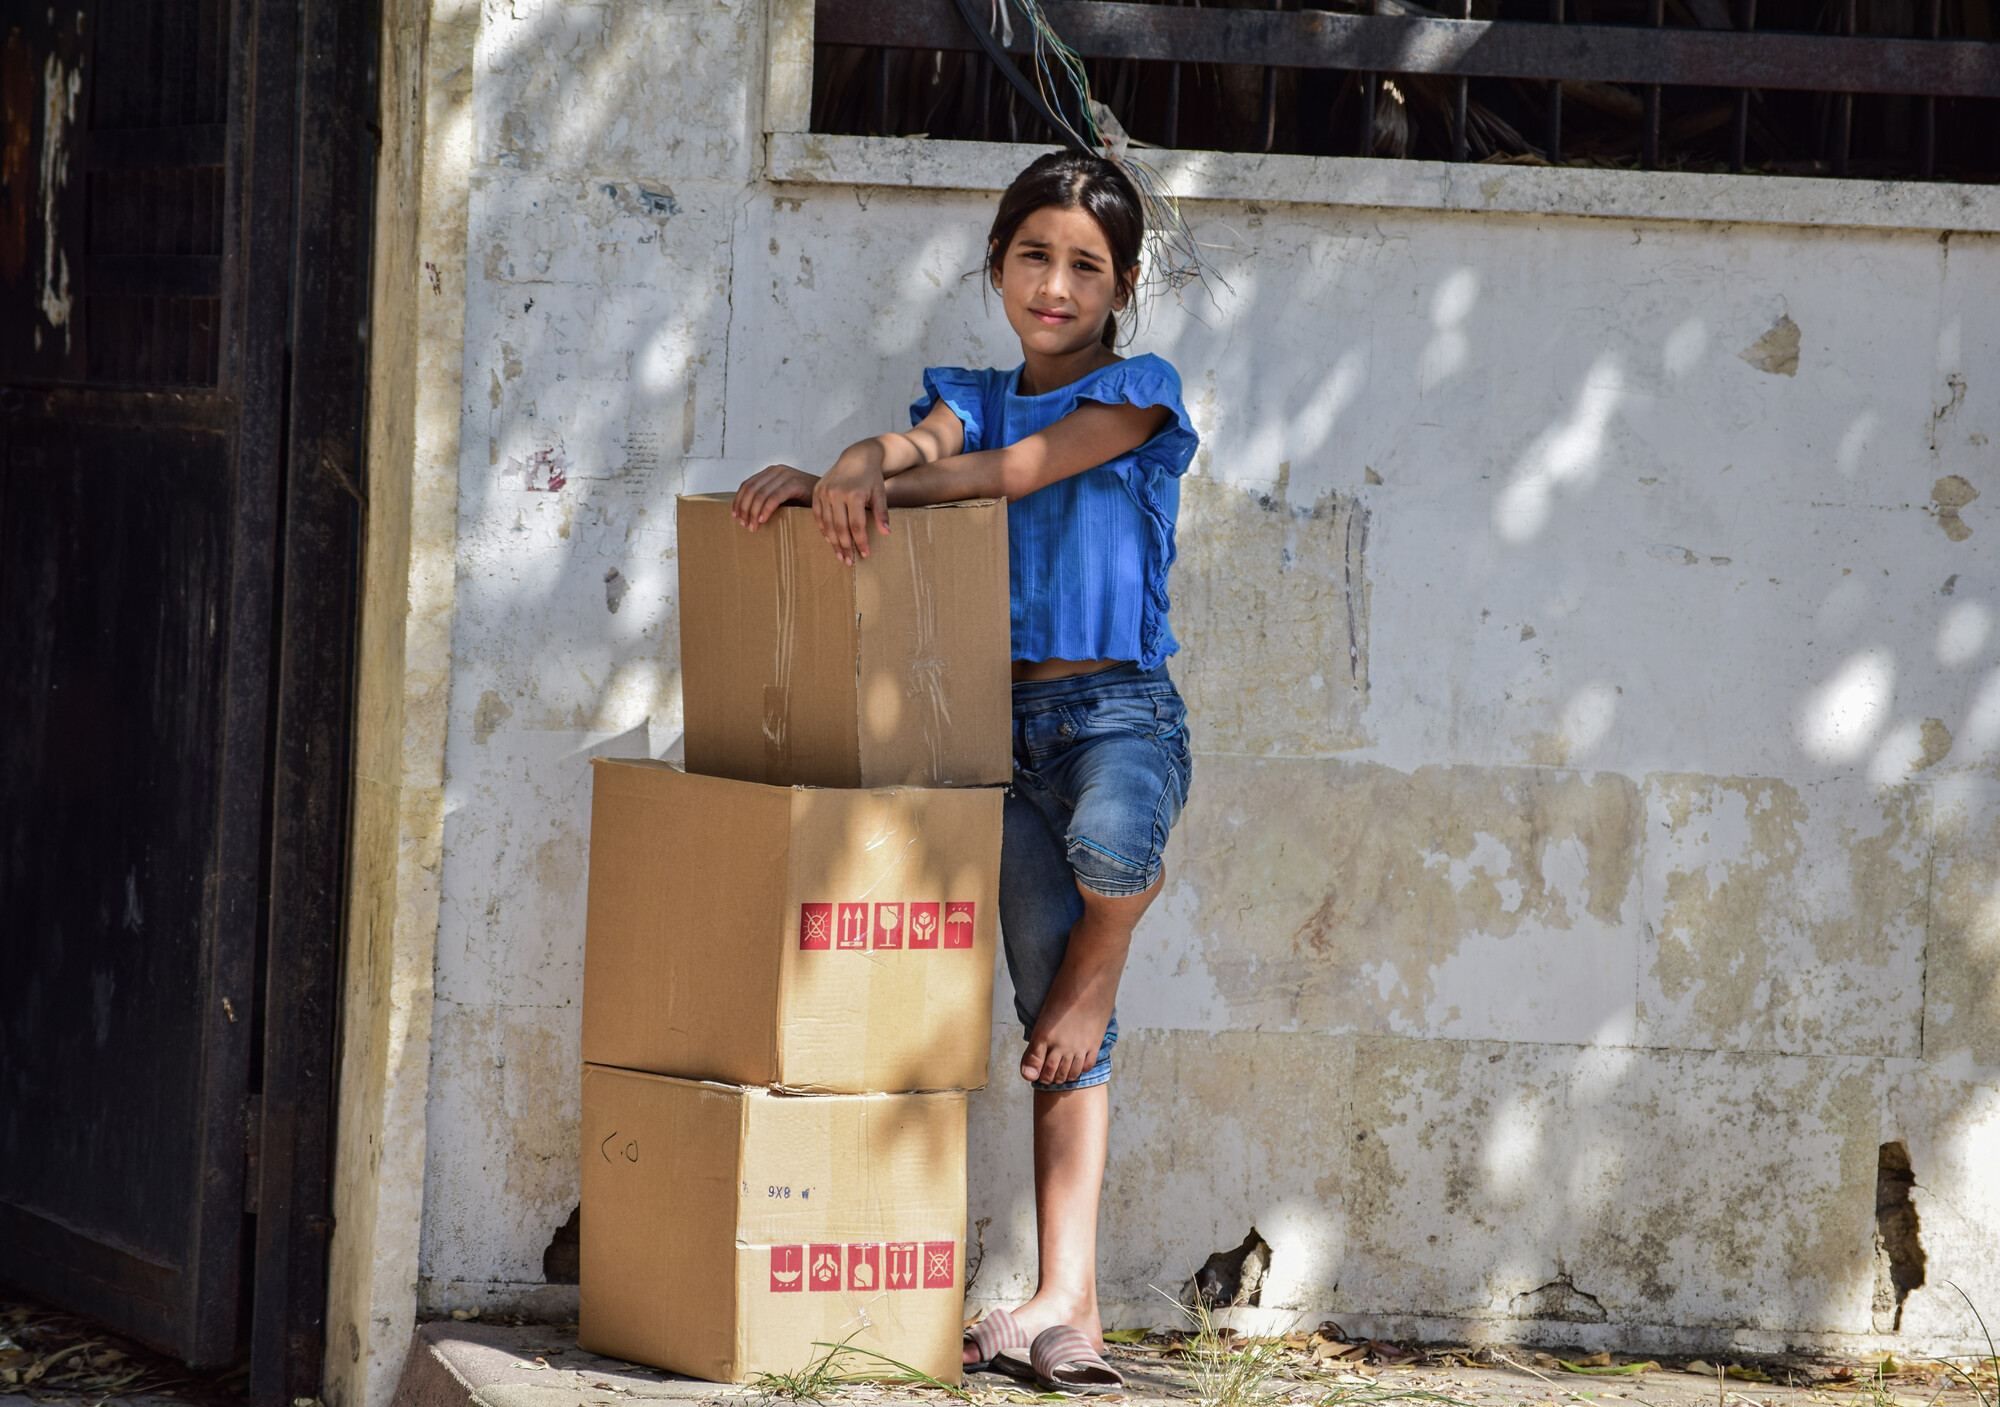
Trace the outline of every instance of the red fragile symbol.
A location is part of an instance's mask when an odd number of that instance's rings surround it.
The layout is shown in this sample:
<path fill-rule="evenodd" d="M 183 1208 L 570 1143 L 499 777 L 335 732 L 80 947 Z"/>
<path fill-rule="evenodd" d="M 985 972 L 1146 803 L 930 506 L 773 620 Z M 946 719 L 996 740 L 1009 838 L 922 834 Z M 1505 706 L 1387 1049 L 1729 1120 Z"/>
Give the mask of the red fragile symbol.
<path fill-rule="evenodd" d="M 842 903 L 838 905 L 836 946 L 842 950 L 865 950 L 868 945 L 869 916 L 867 903 Z"/>
<path fill-rule="evenodd" d="M 847 1246 L 848 1276 L 848 1289 L 855 1291 L 873 1291 L 881 1287 L 881 1244 L 851 1244 Z"/>
<path fill-rule="evenodd" d="M 974 919 L 975 903 L 970 901 L 960 902 L 948 902 L 945 906 L 943 947 L 950 949 L 972 949 L 975 929 Z"/>
<path fill-rule="evenodd" d="M 892 1243 L 887 1246 L 887 1288 L 894 1290 L 915 1289 L 918 1283 L 920 1257 L 918 1243 Z"/>
<path fill-rule="evenodd" d="M 804 1290 L 804 1247 L 800 1245 L 771 1247 L 771 1279 L 770 1288 L 772 1292 L 796 1292 Z"/>
<path fill-rule="evenodd" d="M 799 946 L 801 950 L 825 951 L 831 948 L 833 920 L 833 905 L 829 903 L 807 903 L 801 905 L 800 939 Z"/>
<path fill-rule="evenodd" d="M 915 902 L 908 904 L 908 937 L 907 946 L 912 949 L 936 949 L 939 941 L 939 917 L 940 905 L 935 902 L 922 903 Z"/>
<path fill-rule="evenodd" d="M 808 1247 L 808 1286 L 815 1291 L 839 1290 L 841 1278 L 841 1249 L 839 1245 L 815 1244 Z"/>
<path fill-rule="evenodd" d="M 875 903 L 874 938 L 874 949 L 900 949 L 903 945 L 903 931 L 904 905 L 900 903 Z"/>
<path fill-rule="evenodd" d="M 923 1245 L 923 1287 L 927 1289 L 938 1288 L 951 1289 L 955 1282 L 955 1258 L 956 1242 L 930 1242 Z"/>

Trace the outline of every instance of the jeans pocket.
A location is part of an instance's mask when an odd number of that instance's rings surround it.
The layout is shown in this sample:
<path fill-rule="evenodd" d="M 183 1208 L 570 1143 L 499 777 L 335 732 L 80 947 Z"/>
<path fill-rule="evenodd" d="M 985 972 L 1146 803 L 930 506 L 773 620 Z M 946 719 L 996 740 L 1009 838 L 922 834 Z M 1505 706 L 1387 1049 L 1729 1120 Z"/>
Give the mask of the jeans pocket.
<path fill-rule="evenodd" d="M 1116 734 L 1151 735 L 1156 733 L 1156 712 L 1152 699 L 1148 697 L 1113 696 L 1091 699 L 1076 709 L 1080 737 L 1099 737 Z"/>
<path fill-rule="evenodd" d="M 1075 745 L 1082 731 L 1081 711 L 1071 705 L 1036 710 L 1020 717 L 1016 721 L 1019 753 L 1025 755 L 1031 766 L 1040 767 Z"/>

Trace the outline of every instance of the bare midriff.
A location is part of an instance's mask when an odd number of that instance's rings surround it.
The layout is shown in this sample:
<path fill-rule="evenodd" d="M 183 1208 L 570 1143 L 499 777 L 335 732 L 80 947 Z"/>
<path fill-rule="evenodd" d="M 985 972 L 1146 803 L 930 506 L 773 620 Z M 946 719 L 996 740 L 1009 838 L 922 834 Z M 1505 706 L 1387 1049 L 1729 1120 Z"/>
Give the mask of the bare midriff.
<path fill-rule="evenodd" d="M 1118 660 L 1077 661 L 1060 659 L 1047 659 L 1034 661 L 1015 660 L 1012 664 L 1012 680 L 1017 683 L 1021 682 L 1042 681 L 1073 677 L 1105 671 L 1130 662 Z"/>

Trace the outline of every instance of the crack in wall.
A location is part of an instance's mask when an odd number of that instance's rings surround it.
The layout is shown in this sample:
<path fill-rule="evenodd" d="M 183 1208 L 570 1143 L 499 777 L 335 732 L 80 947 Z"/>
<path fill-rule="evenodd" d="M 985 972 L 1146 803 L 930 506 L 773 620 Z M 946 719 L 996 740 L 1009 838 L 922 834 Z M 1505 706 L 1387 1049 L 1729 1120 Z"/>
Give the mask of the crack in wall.
<path fill-rule="evenodd" d="M 1910 1196 L 1915 1180 L 1908 1149 L 1900 1140 L 1880 1145 L 1876 1192 L 1875 1283 L 1872 1309 L 1876 1333 L 1900 1333 L 1904 1306 L 1911 1292 L 1925 1283 L 1927 1257 L 1920 1240 L 1919 1216 Z"/>
<path fill-rule="evenodd" d="M 1233 1249 L 1213 1252 L 1183 1287 L 1181 1302 L 1191 1310 L 1199 1305 L 1212 1309 L 1242 1306 L 1261 1307 L 1261 1288 L 1270 1268 L 1272 1249 L 1253 1225 L 1242 1243 Z"/>
<path fill-rule="evenodd" d="M 1580 1323 L 1606 1323 L 1610 1316 L 1598 1298 L 1576 1287 L 1570 1272 L 1566 1271 L 1540 1286 L 1513 1296 L 1509 1305 L 1510 1316 L 1518 1319 L 1549 1320 Z"/>
<path fill-rule="evenodd" d="M 569 1215 L 566 1221 L 556 1230 L 543 1254 L 542 1265 L 545 1281 L 550 1284 L 580 1284 L 580 1203 Z"/>

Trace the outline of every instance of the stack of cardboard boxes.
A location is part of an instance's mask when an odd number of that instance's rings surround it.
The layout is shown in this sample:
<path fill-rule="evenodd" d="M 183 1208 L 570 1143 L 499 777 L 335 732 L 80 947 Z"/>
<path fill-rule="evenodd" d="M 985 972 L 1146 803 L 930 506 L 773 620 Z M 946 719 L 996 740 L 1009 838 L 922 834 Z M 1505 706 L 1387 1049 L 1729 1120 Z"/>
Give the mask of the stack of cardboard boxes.
<path fill-rule="evenodd" d="M 803 508 L 784 508 L 755 534 L 733 521 L 725 495 L 681 500 L 679 540 L 686 764 L 599 759 L 594 780 L 583 1028 L 581 1343 L 594 1351 L 722 1382 L 804 1367 L 822 1343 L 845 1342 L 956 1383 L 965 1271 L 965 1093 L 987 1080 L 1002 803 L 1010 771 L 1007 516 L 998 502 L 898 511 L 855 568 L 839 563 Z"/>

